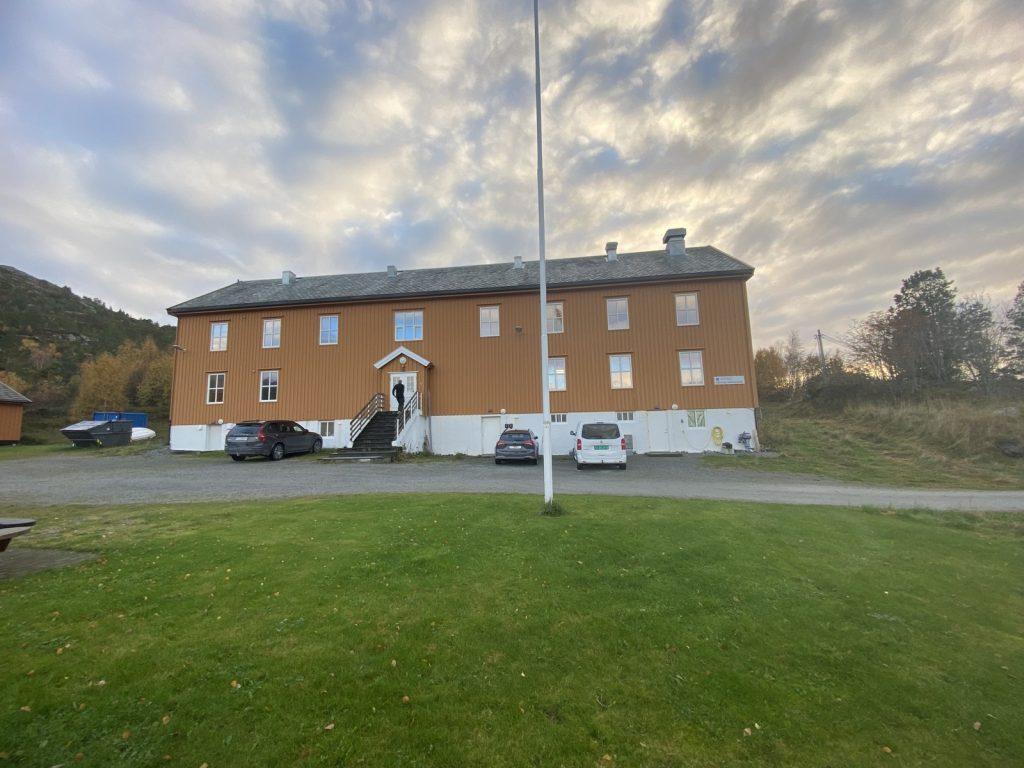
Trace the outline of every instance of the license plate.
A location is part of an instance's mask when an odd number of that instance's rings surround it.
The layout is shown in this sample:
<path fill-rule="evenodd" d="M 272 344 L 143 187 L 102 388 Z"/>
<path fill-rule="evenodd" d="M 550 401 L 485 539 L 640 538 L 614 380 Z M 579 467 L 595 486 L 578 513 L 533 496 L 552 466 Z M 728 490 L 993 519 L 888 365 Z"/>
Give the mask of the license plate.
<path fill-rule="evenodd" d="M 595 450 L 608 450 L 608 446 L 606 445 L 596 445 L 598 446 L 594 446 Z"/>
<path fill-rule="evenodd" d="M 245 437 L 233 437 L 228 439 L 232 442 L 245 442 L 249 439 Z"/>
<path fill-rule="evenodd" d="M 511 448 L 509 449 L 518 451 L 519 450 L 523 450 L 523 446 L 515 445 L 511 446 L 508 447 Z"/>

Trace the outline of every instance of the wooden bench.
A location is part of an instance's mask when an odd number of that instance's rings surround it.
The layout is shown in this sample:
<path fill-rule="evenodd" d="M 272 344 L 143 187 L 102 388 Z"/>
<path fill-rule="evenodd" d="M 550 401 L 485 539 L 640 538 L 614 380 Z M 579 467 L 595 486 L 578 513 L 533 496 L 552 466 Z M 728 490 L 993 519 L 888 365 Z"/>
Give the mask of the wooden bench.
<path fill-rule="evenodd" d="M 0 552 L 6 551 L 12 539 L 31 530 L 35 523 L 35 520 L 27 519 L 10 519 L 0 518 Z"/>

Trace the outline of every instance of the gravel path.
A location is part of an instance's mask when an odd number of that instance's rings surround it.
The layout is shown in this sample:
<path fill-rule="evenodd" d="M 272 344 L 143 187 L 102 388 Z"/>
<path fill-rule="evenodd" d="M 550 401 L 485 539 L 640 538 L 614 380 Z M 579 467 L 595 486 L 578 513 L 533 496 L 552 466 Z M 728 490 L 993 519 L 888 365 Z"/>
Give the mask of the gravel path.
<path fill-rule="evenodd" d="M 492 460 L 479 458 L 400 464 L 325 464 L 308 457 L 297 457 L 274 463 L 260 459 L 237 463 L 222 457 L 175 455 L 163 448 L 129 456 L 113 456 L 94 453 L 12 460 L 0 462 L 0 504 L 34 505 L 169 502 L 253 499 L 383 492 L 450 492 L 543 494 L 542 467 L 508 465 L 495 466 Z M 554 485 L 556 494 L 600 494 L 730 500 L 741 501 L 955 511 L 1024 512 L 1024 491 L 919 490 L 862 486 L 806 476 L 701 467 L 699 456 L 663 457 L 631 456 L 628 470 L 589 468 L 580 473 L 568 459 L 557 458 L 554 463 Z"/>

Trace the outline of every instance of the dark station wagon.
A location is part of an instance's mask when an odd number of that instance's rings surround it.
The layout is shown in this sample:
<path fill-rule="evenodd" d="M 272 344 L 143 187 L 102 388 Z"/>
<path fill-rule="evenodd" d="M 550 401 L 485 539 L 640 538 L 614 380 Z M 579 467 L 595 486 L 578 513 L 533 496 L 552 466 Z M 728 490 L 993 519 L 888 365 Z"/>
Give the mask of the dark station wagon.
<path fill-rule="evenodd" d="M 234 461 L 243 461 L 246 457 L 259 456 L 267 457 L 273 461 L 281 460 L 286 454 L 307 453 L 320 453 L 323 444 L 321 435 L 306 429 L 294 421 L 280 420 L 246 421 L 237 423 L 228 433 L 225 443 L 225 451 Z"/>
<path fill-rule="evenodd" d="M 496 464 L 500 464 L 506 461 L 524 461 L 537 465 L 539 453 L 539 442 L 536 436 L 529 430 L 513 430 L 503 431 L 496 444 L 494 455 Z"/>

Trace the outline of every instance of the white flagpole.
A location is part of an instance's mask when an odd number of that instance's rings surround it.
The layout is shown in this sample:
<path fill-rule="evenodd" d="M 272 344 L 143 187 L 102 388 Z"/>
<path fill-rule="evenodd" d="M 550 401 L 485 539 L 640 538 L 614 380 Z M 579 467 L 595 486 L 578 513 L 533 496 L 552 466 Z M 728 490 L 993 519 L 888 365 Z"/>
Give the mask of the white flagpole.
<path fill-rule="evenodd" d="M 539 40 L 539 19 L 538 0 L 534 0 L 535 66 L 536 117 L 537 129 L 537 156 L 539 243 L 540 322 L 541 365 L 543 421 L 542 436 L 544 488 L 544 500 L 546 505 L 553 501 L 553 479 L 552 472 L 550 396 L 548 371 L 547 303 L 546 269 L 545 264 L 545 226 L 543 180 L 542 133 Z"/>

